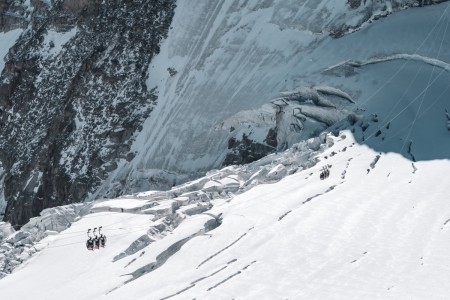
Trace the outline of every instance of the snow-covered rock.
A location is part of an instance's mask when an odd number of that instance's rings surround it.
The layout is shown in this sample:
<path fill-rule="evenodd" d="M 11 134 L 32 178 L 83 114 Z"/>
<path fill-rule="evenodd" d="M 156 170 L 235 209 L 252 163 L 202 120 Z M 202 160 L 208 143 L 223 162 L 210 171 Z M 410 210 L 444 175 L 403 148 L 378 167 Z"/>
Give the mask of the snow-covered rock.
<path fill-rule="evenodd" d="M 4 222 L 0 222 L 0 242 L 1 242 L 6 238 L 7 238 L 12 234 L 14 233 L 14 230 L 11 224 Z"/>

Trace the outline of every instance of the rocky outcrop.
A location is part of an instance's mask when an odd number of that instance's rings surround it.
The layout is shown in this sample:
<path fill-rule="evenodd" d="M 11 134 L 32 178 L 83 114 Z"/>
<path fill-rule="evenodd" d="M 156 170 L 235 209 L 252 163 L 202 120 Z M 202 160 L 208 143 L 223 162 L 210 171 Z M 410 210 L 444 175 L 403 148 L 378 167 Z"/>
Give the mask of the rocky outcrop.
<path fill-rule="evenodd" d="M 243 134 L 241 140 L 237 140 L 236 138 L 230 138 L 228 142 L 228 148 L 230 151 L 227 155 L 223 163 L 223 166 L 241 164 L 246 164 L 252 162 L 261 158 L 274 151 L 273 149 L 276 149 L 276 133 L 274 129 L 270 129 L 267 138 L 267 144 L 263 143 L 259 143 L 249 139 L 247 135 Z M 274 146 L 270 146 L 271 142 Z"/>
<path fill-rule="evenodd" d="M 35 0 L 29 29 L 25 31 L 7 56 L 0 87 L 0 159 L 5 173 L 5 197 L 8 202 L 5 219 L 15 224 L 22 224 L 45 208 L 85 200 L 100 181 L 122 161 L 131 160 L 134 155 L 130 150 L 131 142 L 155 104 L 158 95 L 153 91 L 148 91 L 145 85 L 148 65 L 153 57 L 159 52 L 159 44 L 166 35 L 174 13 L 175 4 L 173 0 L 127 1 L 91 1 L 66 0 L 44 3 Z"/>
<path fill-rule="evenodd" d="M 0 0 L 0 32 L 4 32 L 18 28 L 23 28 L 27 26 L 29 19 L 31 13 L 27 6 L 25 5 L 23 0 L 22 1 L 16 0 Z"/>

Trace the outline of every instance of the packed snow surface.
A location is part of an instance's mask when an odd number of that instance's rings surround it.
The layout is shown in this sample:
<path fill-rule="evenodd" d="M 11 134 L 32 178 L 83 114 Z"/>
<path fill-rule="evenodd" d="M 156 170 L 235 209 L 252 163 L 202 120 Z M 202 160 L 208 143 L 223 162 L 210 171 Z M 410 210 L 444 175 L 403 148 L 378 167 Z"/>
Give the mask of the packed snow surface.
<path fill-rule="evenodd" d="M 450 226 L 449 186 L 444 180 L 450 167 L 449 160 L 436 160 L 413 163 L 397 153 L 378 153 L 366 146 L 357 143 L 348 130 L 337 137 L 328 136 L 324 147 L 307 160 L 314 162 L 310 167 L 299 167 L 294 149 L 268 157 L 250 166 L 231 167 L 209 173 L 206 177 L 175 187 L 167 193 L 157 192 L 145 193 L 91 203 L 90 211 L 62 232 L 48 236 L 35 245 L 40 250 L 0 282 L 1 296 L 6 299 L 29 299 L 31 293 L 37 299 L 269 299 L 447 299 L 450 291 L 447 281 L 450 275 Z M 86 229 L 101 226 L 108 239 L 106 248 L 93 251 L 85 249 Z M 211 188 L 229 185 L 239 181 L 240 188 L 232 192 L 212 193 Z M 327 165 L 330 169 L 330 178 L 319 180 L 320 170 Z M 208 190 L 205 201 L 192 197 L 192 192 Z M 140 200 L 144 210 L 131 212 L 125 210 L 135 209 Z M 158 203 L 162 204 L 159 213 L 166 218 L 158 218 Z M 151 200 L 155 202 L 154 207 L 146 208 Z"/>

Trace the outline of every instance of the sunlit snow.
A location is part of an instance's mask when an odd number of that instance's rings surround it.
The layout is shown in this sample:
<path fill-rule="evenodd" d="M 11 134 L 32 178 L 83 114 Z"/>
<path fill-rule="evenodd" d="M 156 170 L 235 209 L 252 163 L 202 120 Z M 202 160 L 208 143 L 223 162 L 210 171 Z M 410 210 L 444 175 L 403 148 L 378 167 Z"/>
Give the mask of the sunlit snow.
<path fill-rule="evenodd" d="M 187 200 L 181 195 L 172 199 L 184 187 L 177 187 L 156 203 L 151 213 L 145 207 L 163 194 L 157 192 L 98 202 L 89 209 L 93 212 L 72 223 L 70 228 L 40 241 L 34 246 L 40 250 L 11 274 L 0 280 L 0 289 L 5 299 L 28 299 L 30 292 L 38 299 L 194 299 L 446 299 L 450 291 L 446 281 L 450 274 L 448 227 L 450 204 L 447 200 L 450 188 L 443 178 L 450 167 L 448 159 L 413 163 L 398 154 L 380 154 L 355 142 L 350 132 L 342 132 L 339 137 L 328 137 L 334 145 L 319 154 L 315 165 L 271 183 L 271 176 L 284 168 L 291 170 L 288 161 L 294 157 L 292 150 L 264 160 L 266 176 L 260 176 L 259 184 L 244 192 L 220 193 L 213 201 Z M 252 167 L 215 171 L 205 178 L 204 191 L 214 186 L 226 186 L 237 179 L 218 180 L 230 172 L 238 176 L 241 190 L 246 190 L 243 179 Z M 85 247 L 86 229 L 101 226 L 108 237 L 107 248 L 88 252 Z M 319 172 L 327 164 L 331 172 L 329 179 L 319 180 Z M 205 225 L 212 220 L 221 224 L 209 231 Z M 173 208 L 177 211 L 171 222 L 165 219 Z M 193 210 L 208 203 L 209 208 Z M 28 289 L 18 288 L 25 283 Z M 157 215 L 159 203 L 161 215 Z M 158 227 L 162 220 L 166 225 Z"/>

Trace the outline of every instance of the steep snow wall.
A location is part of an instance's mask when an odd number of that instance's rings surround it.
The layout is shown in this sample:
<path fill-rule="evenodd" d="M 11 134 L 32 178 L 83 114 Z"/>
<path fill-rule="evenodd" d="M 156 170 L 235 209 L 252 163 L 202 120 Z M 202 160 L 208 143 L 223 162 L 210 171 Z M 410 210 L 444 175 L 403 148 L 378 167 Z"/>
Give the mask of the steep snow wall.
<path fill-rule="evenodd" d="M 382 116 L 382 121 L 389 120 L 402 110 L 425 88 L 429 90 L 424 101 L 431 101 L 444 91 L 449 78 L 448 72 L 439 72 L 439 78 L 433 82 L 439 70 L 429 66 L 425 62 L 386 60 L 382 64 L 345 68 L 329 68 L 350 60 L 363 62 L 398 54 L 425 57 L 448 62 L 449 33 L 446 29 L 449 19 L 448 3 L 419 9 L 409 9 L 381 19 L 395 9 L 399 9 L 409 1 L 395 2 L 351 1 L 351 7 L 343 1 L 227 1 L 200 2 L 178 1 L 171 29 L 161 48 L 161 52 L 150 64 L 147 86 L 157 91 L 159 99 L 154 112 L 146 122 L 131 149 L 137 154 L 131 163 L 123 163 L 105 182 L 98 195 L 114 195 L 118 190 L 130 192 L 167 184 L 163 170 L 173 177 L 194 176 L 195 172 L 218 167 L 231 156 L 229 147 L 251 145 L 255 141 L 263 146 L 253 148 L 254 152 L 275 151 L 284 137 L 306 138 L 317 133 L 331 125 L 320 120 L 337 119 L 338 114 L 308 106 L 302 108 L 307 124 L 299 129 L 289 121 L 280 129 L 276 106 L 266 106 L 282 92 L 304 87 L 324 86 L 329 90 L 339 89 L 341 94 L 348 94 L 356 103 L 357 127 L 364 127 L 372 112 Z M 411 124 L 417 112 L 423 108 L 417 100 L 407 109 L 408 113 L 396 118 L 398 124 Z M 389 147 L 377 147 L 382 150 L 401 152 L 403 139 L 413 139 L 404 131 Z M 428 155 L 429 148 L 421 150 L 422 159 L 445 156 L 444 146 Z M 355 133 L 360 142 L 377 131 L 377 125 L 373 122 L 368 131 Z M 433 113 L 439 114 L 445 103 L 445 97 L 439 99 Z M 330 33 L 354 32 L 337 39 L 330 37 Z M 412 90 L 407 79 L 419 74 Z M 447 128 L 435 122 L 432 131 Z M 284 115 L 295 114 L 297 108 L 293 107 Z M 347 104 L 338 106 L 339 111 L 350 108 Z M 286 147 L 295 141 L 285 138 Z M 312 109 L 315 116 L 322 114 L 322 118 L 311 118 Z M 430 119 L 422 119 L 423 124 L 430 124 Z M 403 90 L 406 96 L 398 95 Z M 411 156 L 403 150 L 405 156 Z"/>

